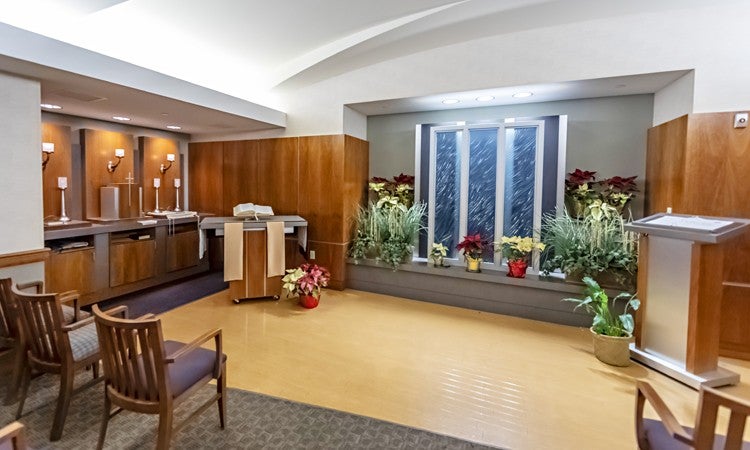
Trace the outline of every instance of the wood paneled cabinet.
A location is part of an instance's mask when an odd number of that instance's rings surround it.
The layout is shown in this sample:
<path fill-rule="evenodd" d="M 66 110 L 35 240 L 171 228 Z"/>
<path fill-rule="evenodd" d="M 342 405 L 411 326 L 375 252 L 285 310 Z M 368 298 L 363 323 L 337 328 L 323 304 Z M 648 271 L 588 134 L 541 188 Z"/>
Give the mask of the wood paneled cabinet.
<path fill-rule="evenodd" d="M 649 130 L 648 140 L 646 180 L 646 214 L 662 213 L 670 206 L 675 213 L 744 218 L 750 218 L 750 156 L 750 128 L 733 128 L 734 112 L 721 113 L 707 113 L 686 115 L 660 125 Z M 745 323 L 750 314 L 750 232 L 742 236 L 726 248 L 723 275 L 723 291 L 716 293 L 716 299 L 721 302 L 720 355 L 750 359 L 750 330 Z"/>
<path fill-rule="evenodd" d="M 315 250 L 315 259 L 310 261 L 328 267 L 332 276 L 330 287 L 343 290 L 345 283 L 345 261 L 354 216 L 358 206 L 366 200 L 369 165 L 369 147 L 366 141 L 343 135 L 327 135 L 240 141 L 189 143 L 190 209 L 231 217 L 233 205 L 249 202 L 272 206 L 277 214 L 300 215 L 308 221 L 308 250 Z"/>
<path fill-rule="evenodd" d="M 110 259 L 109 263 L 110 273 L 110 287 L 114 287 L 143 280 L 154 276 L 155 272 L 154 256 L 156 248 L 155 229 L 132 231 L 110 234 Z"/>
<path fill-rule="evenodd" d="M 166 251 L 167 261 L 166 270 L 169 272 L 195 266 L 200 262 L 198 250 L 199 244 L 199 233 L 195 225 L 190 224 L 176 225 L 166 239 Z"/>
<path fill-rule="evenodd" d="M 66 250 L 53 250 L 50 254 L 49 258 L 45 264 L 45 290 L 48 292 L 62 292 L 72 290 L 76 290 L 81 294 L 87 294 L 95 290 L 94 282 L 95 270 L 95 253 L 93 247 L 82 248 Z"/>

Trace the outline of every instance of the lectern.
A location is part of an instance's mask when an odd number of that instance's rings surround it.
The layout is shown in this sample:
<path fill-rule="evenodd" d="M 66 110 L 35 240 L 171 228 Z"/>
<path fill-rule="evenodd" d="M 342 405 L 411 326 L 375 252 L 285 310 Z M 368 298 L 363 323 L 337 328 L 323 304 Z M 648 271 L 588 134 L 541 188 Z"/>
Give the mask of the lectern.
<path fill-rule="evenodd" d="M 625 225 L 628 230 L 641 233 L 639 253 L 638 296 L 642 303 L 636 327 L 635 343 L 631 345 L 631 357 L 640 362 L 696 389 L 701 385 L 713 387 L 739 383 L 739 375 L 718 366 L 724 248 L 743 232 L 750 223 L 747 219 L 704 217 L 675 214 L 656 214 Z"/>

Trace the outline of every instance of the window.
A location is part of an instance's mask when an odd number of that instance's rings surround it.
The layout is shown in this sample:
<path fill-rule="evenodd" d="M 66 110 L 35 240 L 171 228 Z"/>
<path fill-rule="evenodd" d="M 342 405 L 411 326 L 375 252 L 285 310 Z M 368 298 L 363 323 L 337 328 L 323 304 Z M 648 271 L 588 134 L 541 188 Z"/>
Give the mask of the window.
<path fill-rule="evenodd" d="M 454 248 L 464 235 L 479 233 L 484 237 L 497 241 L 503 235 L 536 236 L 540 228 L 542 214 L 548 210 L 553 210 L 557 201 L 557 161 L 561 160 L 558 135 L 559 117 L 550 118 L 518 119 L 495 123 L 427 125 L 418 125 L 417 142 L 417 196 L 428 204 L 427 231 L 420 239 L 419 256 L 426 257 L 431 242 L 442 242 L 450 248 L 449 258 L 456 259 L 460 256 Z M 500 255 L 496 256 L 490 247 L 484 254 L 485 265 L 500 267 L 502 263 Z M 554 139 L 548 139 L 544 133 L 554 133 Z"/>

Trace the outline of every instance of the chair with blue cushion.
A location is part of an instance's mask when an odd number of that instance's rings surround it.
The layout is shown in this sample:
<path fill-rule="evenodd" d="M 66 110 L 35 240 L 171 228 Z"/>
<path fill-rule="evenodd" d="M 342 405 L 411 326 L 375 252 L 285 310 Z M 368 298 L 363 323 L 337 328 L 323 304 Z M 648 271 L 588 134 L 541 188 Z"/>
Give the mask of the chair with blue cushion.
<path fill-rule="evenodd" d="M 20 329 L 27 355 L 27 363 L 21 386 L 21 395 L 16 418 L 21 418 L 33 371 L 60 374 L 60 387 L 50 437 L 52 441 L 60 440 L 62 433 L 72 395 L 102 380 L 98 375 L 99 353 L 98 341 L 93 317 L 68 323 L 64 312 L 63 305 L 79 295 L 73 291 L 62 294 L 31 294 L 23 292 L 14 286 L 12 292 L 18 312 Z M 74 379 L 76 371 L 88 367 L 92 367 L 93 379 L 74 390 Z M 123 313 L 128 309 L 123 306 L 111 309 L 110 313 Z"/>
<path fill-rule="evenodd" d="M 640 450 L 685 449 L 708 450 L 720 449 L 729 450 L 750 449 L 750 442 L 742 441 L 747 417 L 750 413 L 750 402 L 736 398 L 712 388 L 701 387 L 695 428 L 682 427 L 651 385 L 643 381 L 638 381 L 636 403 L 636 434 Z M 729 410 L 730 415 L 726 434 L 717 434 L 715 430 L 719 411 L 722 407 Z M 658 415 L 659 420 L 644 418 L 644 408 L 647 401 Z"/>
<path fill-rule="evenodd" d="M 97 449 L 103 448 L 109 420 L 123 410 L 159 415 L 157 449 L 167 449 L 174 434 L 192 418 L 201 413 L 216 401 L 218 405 L 220 428 L 224 428 L 226 408 L 226 357 L 222 352 L 222 336 L 220 328 L 210 331 L 187 344 L 174 341 L 164 341 L 160 321 L 151 314 L 134 320 L 115 318 L 101 312 L 96 305 L 93 310 L 99 338 L 105 381 L 105 406 Z M 195 391 L 216 378 L 216 393 L 179 424 L 173 426 L 174 409 Z M 199 347 L 210 340 L 214 340 L 214 350 Z M 113 403 L 116 408 L 112 411 Z"/>

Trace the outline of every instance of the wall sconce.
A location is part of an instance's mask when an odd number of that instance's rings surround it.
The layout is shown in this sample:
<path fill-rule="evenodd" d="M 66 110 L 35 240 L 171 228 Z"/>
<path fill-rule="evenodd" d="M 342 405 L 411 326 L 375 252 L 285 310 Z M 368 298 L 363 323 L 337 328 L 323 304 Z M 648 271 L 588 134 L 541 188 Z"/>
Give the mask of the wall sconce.
<path fill-rule="evenodd" d="M 42 158 L 42 166 L 43 170 L 46 169 L 46 166 L 52 153 L 54 153 L 54 143 L 43 142 L 42 145 L 42 153 L 43 151 Z"/>
<path fill-rule="evenodd" d="M 175 160 L 175 155 L 171 153 L 170 153 L 168 154 L 167 155 L 167 160 L 169 164 L 165 166 L 165 164 L 161 164 L 159 169 L 161 174 L 165 174 L 166 172 L 172 165 Z"/>
<path fill-rule="evenodd" d="M 120 164 L 122 159 L 125 155 L 125 150 L 123 149 L 115 149 L 115 157 L 119 159 L 118 160 L 116 164 L 113 164 L 111 160 L 109 161 L 108 162 L 107 169 L 109 173 L 113 173 L 119 165 Z"/>

